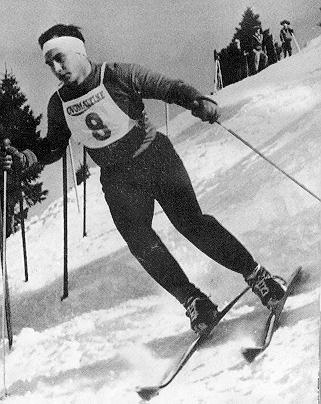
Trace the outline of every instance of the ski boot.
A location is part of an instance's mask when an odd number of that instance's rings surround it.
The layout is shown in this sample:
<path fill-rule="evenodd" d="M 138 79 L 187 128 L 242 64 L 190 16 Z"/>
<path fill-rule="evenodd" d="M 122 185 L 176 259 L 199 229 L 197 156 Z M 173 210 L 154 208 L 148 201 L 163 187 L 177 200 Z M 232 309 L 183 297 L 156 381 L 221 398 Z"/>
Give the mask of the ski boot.
<path fill-rule="evenodd" d="M 245 277 L 244 276 L 245 280 L 252 290 L 260 299 L 263 305 L 272 310 L 283 297 L 285 292 L 285 288 L 284 281 L 280 278 L 272 275 L 262 266 L 258 265 L 253 272 L 249 276 Z"/>
<path fill-rule="evenodd" d="M 206 295 L 202 295 L 204 296 L 190 297 L 184 305 L 186 309 L 186 315 L 190 320 L 192 330 L 199 335 L 205 334 L 210 330 L 217 324 L 218 320 L 218 312 L 217 307 Z"/>

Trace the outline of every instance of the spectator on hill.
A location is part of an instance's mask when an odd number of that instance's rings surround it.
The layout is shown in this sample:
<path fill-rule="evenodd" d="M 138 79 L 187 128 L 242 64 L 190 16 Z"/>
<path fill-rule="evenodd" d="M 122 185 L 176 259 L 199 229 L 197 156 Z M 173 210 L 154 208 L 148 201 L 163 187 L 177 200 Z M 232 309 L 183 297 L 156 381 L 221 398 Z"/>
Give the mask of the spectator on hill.
<path fill-rule="evenodd" d="M 273 35 L 271 34 L 269 29 L 268 29 L 263 32 L 263 46 L 266 51 L 266 52 L 268 59 L 268 64 L 270 65 L 276 63 L 278 59 L 277 58 L 276 50 L 274 46 L 273 39 Z"/>
<path fill-rule="evenodd" d="M 274 44 L 275 52 L 276 50 L 277 60 L 279 61 L 281 60 L 282 48 L 282 46 L 276 41 Z"/>
<path fill-rule="evenodd" d="M 256 26 L 253 28 L 254 32 L 251 38 L 253 57 L 253 73 L 255 74 L 266 67 L 268 62 L 268 58 L 264 50 L 263 45 L 263 37 L 262 30 L 260 26 Z"/>
<path fill-rule="evenodd" d="M 234 70 L 234 82 L 241 81 L 244 76 L 245 55 L 241 48 L 240 41 L 239 39 L 235 38 L 231 45 L 230 52 L 229 52 L 232 59 Z"/>
<path fill-rule="evenodd" d="M 292 54 L 292 45 L 291 43 L 293 38 L 294 32 L 293 30 L 290 26 L 290 22 L 288 20 L 284 20 L 279 23 L 283 26 L 282 27 L 280 31 L 280 38 L 282 45 L 284 57 L 285 59 L 288 53 L 289 58 Z"/>

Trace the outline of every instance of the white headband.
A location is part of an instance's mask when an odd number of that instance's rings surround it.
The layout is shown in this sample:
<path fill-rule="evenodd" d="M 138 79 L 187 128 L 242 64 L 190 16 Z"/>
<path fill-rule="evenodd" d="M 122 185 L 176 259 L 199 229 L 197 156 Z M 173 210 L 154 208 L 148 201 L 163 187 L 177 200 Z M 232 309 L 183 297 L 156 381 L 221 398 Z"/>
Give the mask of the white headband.
<path fill-rule="evenodd" d="M 69 36 L 63 36 L 59 37 L 56 37 L 49 40 L 44 43 L 42 51 L 44 56 L 49 51 L 53 49 L 58 48 L 64 51 L 72 51 L 87 56 L 85 46 L 83 41 L 75 37 Z"/>

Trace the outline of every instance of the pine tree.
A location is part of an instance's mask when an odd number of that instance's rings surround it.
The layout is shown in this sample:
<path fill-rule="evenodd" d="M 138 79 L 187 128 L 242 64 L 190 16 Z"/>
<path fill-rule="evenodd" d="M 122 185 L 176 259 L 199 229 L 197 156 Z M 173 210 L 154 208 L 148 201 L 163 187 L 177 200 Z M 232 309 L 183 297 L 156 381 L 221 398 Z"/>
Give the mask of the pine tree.
<path fill-rule="evenodd" d="M 254 27 L 261 26 L 261 23 L 259 15 L 254 13 L 251 7 L 248 7 L 245 11 L 242 16 L 243 17 L 236 30 L 231 41 L 227 47 L 222 49 L 219 54 L 221 62 L 223 80 L 224 86 L 234 83 L 247 76 L 249 74 L 254 72 L 251 71 L 252 63 L 252 38 L 254 31 Z M 241 51 L 237 50 L 235 44 L 236 40 L 240 40 Z"/>
<path fill-rule="evenodd" d="M 251 7 L 248 7 L 245 11 L 242 17 L 243 17 L 239 25 L 241 27 L 236 27 L 236 32 L 233 38 L 236 38 L 240 40 L 241 46 L 242 49 L 247 52 L 250 52 L 252 48 L 251 45 L 251 40 L 254 30 L 254 26 L 261 26 L 261 22 L 259 18 L 259 15 L 254 13 Z"/>
<path fill-rule="evenodd" d="M 40 136 L 40 132 L 37 128 L 41 121 L 42 115 L 34 116 L 33 112 L 27 103 L 27 99 L 21 90 L 14 75 L 6 71 L 0 85 L 0 124 L 2 128 L 0 141 L 3 142 L 3 138 L 8 138 L 13 146 L 20 150 L 30 147 Z M 38 181 L 39 176 L 44 167 L 41 165 L 37 164 L 22 178 L 18 178 L 13 173 L 9 173 L 8 178 L 8 194 L 7 198 L 8 204 L 8 222 L 11 228 L 8 228 L 9 235 L 13 230 L 16 230 L 21 220 L 19 205 L 19 201 L 22 195 L 24 203 L 28 207 L 24 208 L 23 216 L 27 217 L 29 208 L 37 203 L 41 203 L 46 197 L 48 191 L 43 189 L 43 183 Z"/>

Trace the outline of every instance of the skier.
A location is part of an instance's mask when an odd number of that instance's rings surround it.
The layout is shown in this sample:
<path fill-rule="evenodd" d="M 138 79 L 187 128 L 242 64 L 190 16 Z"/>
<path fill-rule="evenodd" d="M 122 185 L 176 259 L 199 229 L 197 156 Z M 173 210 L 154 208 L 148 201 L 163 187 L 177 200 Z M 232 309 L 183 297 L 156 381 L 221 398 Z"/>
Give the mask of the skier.
<path fill-rule="evenodd" d="M 152 228 L 154 201 L 158 201 L 176 229 L 203 252 L 220 264 L 241 274 L 265 306 L 271 309 L 284 295 L 283 288 L 262 265 L 256 262 L 246 248 L 213 217 L 203 214 L 196 198 L 191 182 L 182 162 L 167 137 L 155 129 L 145 115 L 143 98 L 157 99 L 176 104 L 191 110 L 192 115 L 213 124 L 218 118 L 218 106 L 204 98 L 199 91 L 179 80 L 172 80 L 136 64 L 112 63 L 97 64 L 87 57 L 84 38 L 79 28 L 72 25 L 59 24 L 50 28 L 40 36 L 38 41 L 43 52 L 45 62 L 61 83 L 60 88 L 51 96 L 48 106 L 48 132 L 46 137 L 38 140 L 28 151 L 20 151 L 9 145 L 6 154 L 0 155 L 3 169 L 25 169 L 35 163 L 49 164 L 61 158 L 65 151 L 71 135 L 84 144 L 90 156 L 101 169 L 101 182 L 105 198 L 116 226 L 132 253 L 151 276 L 184 306 L 193 330 L 199 334 L 217 323 L 218 308 L 201 290 L 191 283 L 181 268 Z"/>
<path fill-rule="evenodd" d="M 288 20 L 284 20 L 279 23 L 283 26 L 282 27 L 280 31 L 280 38 L 282 45 L 284 57 L 285 59 L 288 53 L 289 58 L 292 54 L 292 48 L 291 44 L 294 32 L 292 28 L 290 27 L 290 23 Z"/>
<path fill-rule="evenodd" d="M 254 62 L 253 66 L 254 74 L 255 74 L 260 70 L 262 70 L 267 66 L 268 62 L 268 58 L 263 48 L 263 36 L 262 31 L 260 26 L 257 26 L 253 27 L 254 32 L 251 39 L 252 41 L 252 50 L 254 57 Z"/>

